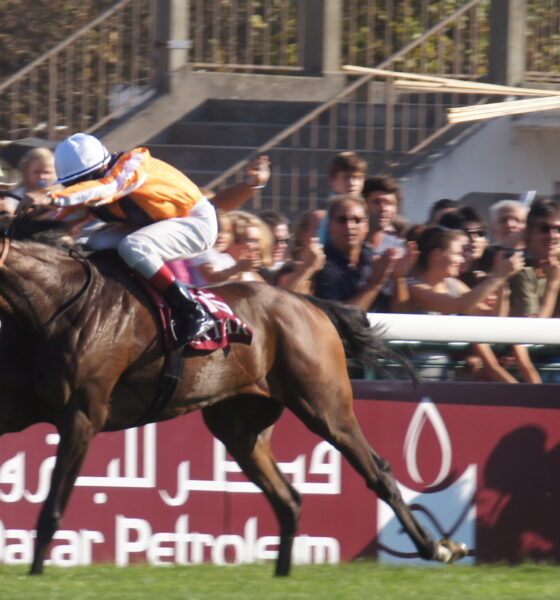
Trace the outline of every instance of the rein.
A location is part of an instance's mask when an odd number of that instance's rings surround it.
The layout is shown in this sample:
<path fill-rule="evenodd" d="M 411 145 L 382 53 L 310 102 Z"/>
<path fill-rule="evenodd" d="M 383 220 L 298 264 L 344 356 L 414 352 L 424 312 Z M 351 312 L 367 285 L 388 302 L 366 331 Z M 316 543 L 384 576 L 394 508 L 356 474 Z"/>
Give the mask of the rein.
<path fill-rule="evenodd" d="M 69 256 L 81 264 L 84 269 L 86 280 L 84 284 L 78 292 L 57 309 L 53 316 L 42 326 L 44 327 L 49 326 L 63 315 L 74 306 L 89 289 L 92 281 L 92 272 L 90 262 L 76 250 L 71 248 L 69 252 Z M 11 222 L 5 230 L 2 239 L 2 249 L 0 253 L 0 268 L 4 266 L 11 247 L 11 239 L 10 232 L 12 223 Z"/>
<path fill-rule="evenodd" d="M 86 280 L 84 284 L 78 292 L 61 306 L 57 310 L 54 314 L 43 326 L 46 327 L 52 324 L 52 323 L 63 315 L 78 302 L 83 295 L 89 290 L 92 280 L 92 273 L 91 266 L 88 260 L 84 257 L 76 250 L 70 248 L 69 256 L 81 264 L 86 275 Z"/>

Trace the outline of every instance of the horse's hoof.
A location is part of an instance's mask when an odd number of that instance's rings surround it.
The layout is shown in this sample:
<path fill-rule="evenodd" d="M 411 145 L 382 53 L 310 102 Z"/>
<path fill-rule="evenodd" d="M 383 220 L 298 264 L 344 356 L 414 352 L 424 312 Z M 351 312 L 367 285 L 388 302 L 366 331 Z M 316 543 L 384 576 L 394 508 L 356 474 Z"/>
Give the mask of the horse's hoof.
<path fill-rule="evenodd" d="M 438 542 L 438 547 L 435 559 L 445 563 L 452 563 L 465 557 L 468 553 L 468 549 L 466 545 L 467 544 L 456 542 L 452 540 L 445 539 Z"/>

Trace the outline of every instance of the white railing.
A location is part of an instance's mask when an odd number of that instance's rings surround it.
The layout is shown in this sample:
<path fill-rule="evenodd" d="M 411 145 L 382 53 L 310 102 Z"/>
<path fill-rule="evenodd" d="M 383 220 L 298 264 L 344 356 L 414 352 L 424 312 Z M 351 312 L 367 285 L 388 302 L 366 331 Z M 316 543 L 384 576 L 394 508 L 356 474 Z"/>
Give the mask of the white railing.
<path fill-rule="evenodd" d="M 427 342 L 441 342 L 445 343 L 450 341 L 476 343 L 560 345 L 560 319 L 501 317 L 489 317 L 434 315 L 371 313 L 368 315 L 371 325 L 380 325 L 384 328 L 383 337 L 387 340 L 415 340 Z"/>

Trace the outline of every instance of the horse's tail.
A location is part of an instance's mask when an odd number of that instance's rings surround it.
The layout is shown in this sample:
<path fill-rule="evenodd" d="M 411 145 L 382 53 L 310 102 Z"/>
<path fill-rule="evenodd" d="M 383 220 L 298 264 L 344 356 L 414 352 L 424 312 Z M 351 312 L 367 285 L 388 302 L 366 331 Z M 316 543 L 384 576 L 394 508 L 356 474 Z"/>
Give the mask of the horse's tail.
<path fill-rule="evenodd" d="M 360 308 L 346 303 L 321 299 L 311 296 L 305 297 L 327 315 L 335 327 L 344 345 L 346 356 L 356 361 L 365 368 L 373 368 L 381 374 L 386 374 L 387 370 L 383 363 L 384 360 L 395 362 L 405 368 L 415 383 L 419 381 L 418 375 L 414 368 L 406 358 L 386 345 L 382 338 L 383 327 L 379 325 L 371 326 L 366 312 Z"/>

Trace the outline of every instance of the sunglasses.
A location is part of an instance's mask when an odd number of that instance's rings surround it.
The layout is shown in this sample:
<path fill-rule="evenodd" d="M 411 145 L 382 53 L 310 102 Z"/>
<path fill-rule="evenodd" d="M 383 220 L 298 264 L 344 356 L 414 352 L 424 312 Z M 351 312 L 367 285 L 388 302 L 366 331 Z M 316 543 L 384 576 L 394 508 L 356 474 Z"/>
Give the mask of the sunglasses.
<path fill-rule="evenodd" d="M 544 224 L 539 224 L 537 227 L 538 232 L 542 233 L 543 234 L 547 234 L 553 231 L 554 231 L 559 234 L 560 230 L 560 225 L 551 225 L 543 223 Z"/>
<path fill-rule="evenodd" d="M 359 224 L 366 220 L 366 218 L 364 217 L 353 216 L 349 217 L 345 216 L 339 216 L 333 219 L 335 223 L 342 224 L 344 225 L 350 222 L 354 223 L 355 224 Z"/>
<path fill-rule="evenodd" d="M 276 246 L 277 245 L 284 244 L 288 244 L 290 240 L 289 236 L 285 238 L 275 238 L 274 242 Z"/>
<path fill-rule="evenodd" d="M 470 230 L 464 230 L 464 232 L 467 236 L 472 238 L 485 237 L 487 232 L 483 229 L 472 229 Z"/>

